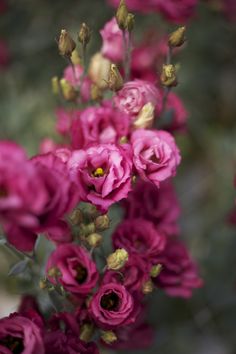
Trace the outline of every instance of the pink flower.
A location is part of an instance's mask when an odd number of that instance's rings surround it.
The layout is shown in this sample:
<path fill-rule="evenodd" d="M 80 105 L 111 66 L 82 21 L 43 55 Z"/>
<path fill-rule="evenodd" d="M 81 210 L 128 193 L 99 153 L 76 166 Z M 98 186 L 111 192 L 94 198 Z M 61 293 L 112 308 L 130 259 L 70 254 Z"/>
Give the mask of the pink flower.
<path fill-rule="evenodd" d="M 57 122 L 56 129 L 58 133 L 64 136 L 66 136 L 69 134 L 73 118 L 75 114 L 75 112 L 73 111 L 65 110 L 64 108 L 60 107 L 56 109 Z"/>
<path fill-rule="evenodd" d="M 81 97 L 84 102 L 85 102 L 89 101 L 90 97 L 91 87 L 92 82 L 91 81 L 87 76 L 84 77 L 82 81 L 82 87 L 81 84 L 81 78 L 83 74 L 83 68 L 82 68 L 79 64 L 75 65 L 74 70 L 70 64 L 64 71 L 64 79 L 66 79 L 72 86 L 76 88 L 81 86 L 80 91 Z"/>
<path fill-rule="evenodd" d="M 177 95 L 171 92 L 170 92 L 168 96 L 166 108 L 166 111 L 171 113 L 171 120 L 170 124 L 166 127 L 164 127 L 170 131 L 182 131 L 186 130 L 186 122 L 188 117 L 188 113 L 185 108 L 182 101 L 181 100 Z"/>
<path fill-rule="evenodd" d="M 100 144 L 109 143 L 118 143 L 121 137 L 127 136 L 129 132 L 129 128 L 130 120 L 129 116 L 125 114 L 118 111 L 111 107 L 89 107 L 80 113 L 80 115 L 73 121 L 72 128 L 72 148 L 83 148 L 88 146 L 94 143 Z"/>
<path fill-rule="evenodd" d="M 123 88 L 120 90 L 118 92 L 113 98 L 114 105 L 122 112 L 129 114 L 133 118 L 135 118 L 141 110 L 146 103 L 152 103 L 156 109 L 156 113 L 159 114 L 161 110 L 162 104 L 162 95 L 159 89 L 149 82 L 141 80 L 133 80 L 135 81 L 130 81 L 124 84 Z"/>
<path fill-rule="evenodd" d="M 148 12 L 156 12 L 160 13 L 169 21 L 176 23 L 180 23 L 185 22 L 194 15 L 194 13 L 198 0 L 146 0 L 145 2 L 142 0 L 126 0 L 126 3 L 129 9 L 133 11 Z M 109 3 L 115 6 L 119 5 L 119 0 L 108 0 Z"/>
<path fill-rule="evenodd" d="M 73 294 L 79 296 L 84 296 L 90 293 L 95 286 L 98 280 L 98 274 L 95 263 L 92 260 L 89 254 L 86 250 L 79 246 L 75 244 L 64 244 L 57 247 L 55 251 L 53 251 L 48 260 L 46 269 L 50 274 L 50 269 L 54 268 L 58 269 L 59 273 L 56 278 L 59 283 L 68 291 Z M 55 278 L 54 278 L 49 275 L 49 279 L 54 283 L 56 282 Z"/>
<path fill-rule="evenodd" d="M 132 146 L 133 150 L 133 161 L 136 169 L 141 178 L 146 181 L 150 181 L 159 186 L 160 182 L 164 181 L 169 178 L 175 176 L 177 167 L 179 164 L 181 159 L 179 150 L 172 135 L 167 132 L 163 131 L 154 131 L 150 130 L 138 129 L 132 134 L 131 141 Z"/>
<path fill-rule="evenodd" d="M 90 304 L 90 311 L 91 315 L 98 326 L 104 329 L 115 329 L 118 327 L 127 325 L 135 322 L 138 312 L 133 298 L 123 285 L 114 283 L 110 283 L 101 286 L 93 297 Z"/>
<path fill-rule="evenodd" d="M 125 216 L 127 219 L 138 218 L 143 218 L 150 221 L 154 224 L 156 228 L 167 235 L 179 235 L 179 227 L 177 223 L 180 213 L 180 207 L 175 191 L 173 187 L 169 181 L 161 183 L 159 190 L 153 183 L 146 182 L 139 180 L 130 194 L 129 192 L 128 198 L 124 200 L 123 204 L 125 208 Z"/>
<path fill-rule="evenodd" d="M 130 156 L 130 152 L 125 150 L 126 147 L 121 147 L 111 144 L 103 144 L 99 145 L 93 146 L 85 150 L 74 150 L 68 164 L 72 179 L 76 182 L 81 193 L 81 198 L 85 201 L 89 202 L 95 205 L 103 211 L 106 211 L 113 203 L 117 202 L 126 197 L 131 188 L 131 173 L 132 165 Z"/>
<path fill-rule="evenodd" d="M 158 263 L 162 264 L 163 268 L 161 272 L 157 277 L 153 279 L 157 287 L 163 288 L 167 295 L 181 297 L 186 298 L 190 298 L 194 289 L 201 287 L 203 283 L 202 279 L 199 277 L 197 267 L 184 244 L 179 240 L 175 238 L 168 238 L 167 244 L 165 249 L 159 256 Z"/>
<path fill-rule="evenodd" d="M 42 339 L 41 332 L 38 326 L 27 318 L 17 314 L 13 314 L 8 317 L 2 318 L 0 321 L 0 353 L 5 354 L 17 353 L 28 354 L 43 354 L 45 353 Z"/>
<path fill-rule="evenodd" d="M 164 250 L 166 243 L 166 238 L 163 234 L 156 230 L 154 226 L 151 222 L 140 218 L 135 219 L 131 219 L 123 221 L 115 230 L 112 236 L 113 244 L 114 248 L 124 248 L 131 256 L 135 255 L 147 262 L 151 263 L 155 261 L 161 251 L 162 252 Z"/>
<path fill-rule="evenodd" d="M 102 50 L 101 48 L 102 53 L 106 58 L 111 60 L 113 62 L 118 62 L 122 60 L 124 55 L 123 41 L 123 37 L 122 32 L 119 28 L 116 20 L 114 16 L 110 21 L 106 23 L 104 27 L 100 32 L 103 41 Z"/>
<path fill-rule="evenodd" d="M 236 4 L 235 0 L 222 0 L 223 6 L 223 10 L 227 19 L 230 21 L 235 22 L 236 20 Z"/>
<path fill-rule="evenodd" d="M 104 275 L 103 280 L 103 284 L 112 283 L 116 283 L 121 284 L 131 293 L 141 293 L 142 286 L 145 282 L 149 280 L 149 266 L 144 260 L 139 257 L 135 255 L 130 255 L 128 260 L 124 267 L 118 272 L 108 270 Z"/>

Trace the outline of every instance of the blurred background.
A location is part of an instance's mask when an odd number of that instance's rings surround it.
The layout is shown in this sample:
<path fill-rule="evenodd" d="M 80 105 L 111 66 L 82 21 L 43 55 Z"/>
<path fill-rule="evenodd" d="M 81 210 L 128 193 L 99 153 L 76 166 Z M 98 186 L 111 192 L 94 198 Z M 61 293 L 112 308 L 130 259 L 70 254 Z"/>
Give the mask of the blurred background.
<path fill-rule="evenodd" d="M 187 26 L 188 43 L 178 57 L 181 67 L 179 75 L 180 84 L 176 90 L 182 99 L 189 113 L 188 133 L 178 136 L 177 140 L 182 152 L 183 159 L 176 180 L 176 185 L 182 209 L 181 223 L 182 235 L 198 262 L 206 286 L 195 292 L 192 300 L 170 299 L 160 292 L 152 295 L 150 310 L 150 322 L 155 326 L 156 336 L 154 347 L 144 353 L 177 354 L 236 354 L 236 337 L 234 333 L 236 325 L 236 229 L 229 224 L 228 216 L 234 205 L 236 193 L 232 184 L 236 169 L 236 22 L 229 21 L 220 9 L 220 1 L 201 1 L 195 16 Z M 56 103 L 51 91 L 51 76 L 61 75 L 66 62 L 59 56 L 55 39 L 59 34 L 61 28 L 66 28 L 75 36 L 83 20 L 87 22 L 93 30 L 90 52 L 94 53 L 102 46 L 99 31 L 107 20 L 113 16 L 114 10 L 106 4 L 105 0 L 9 0 L 6 5 L 0 5 L 0 139 L 11 139 L 23 145 L 30 155 L 36 153 L 41 139 L 47 136 L 54 136 L 55 114 Z M 13 280 L 6 277 L 8 266 L 16 260 L 4 251 L 1 255 L 0 282 L 0 315 L 5 315 L 15 309 L 18 301 Z M 161 19 L 158 13 L 142 16 L 137 14 L 135 35 L 140 38 L 149 27 L 155 27 L 157 31 L 171 31 L 174 27 Z"/>

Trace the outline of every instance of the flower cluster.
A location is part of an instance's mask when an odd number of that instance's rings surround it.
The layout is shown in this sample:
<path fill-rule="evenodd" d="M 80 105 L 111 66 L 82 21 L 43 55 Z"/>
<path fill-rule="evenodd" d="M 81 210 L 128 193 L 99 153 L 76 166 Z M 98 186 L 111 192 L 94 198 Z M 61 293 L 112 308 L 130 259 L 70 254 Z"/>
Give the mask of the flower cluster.
<path fill-rule="evenodd" d="M 39 298 L 44 291 L 49 293 L 49 310 L 40 310 L 35 297 L 24 297 L 18 312 L 0 320 L 0 353 L 46 354 L 83 353 L 97 354 L 99 345 L 119 349 L 134 349 L 150 345 L 154 334 L 146 319 L 146 306 L 148 295 L 156 288 L 163 289 L 167 295 L 188 298 L 192 296 L 193 290 L 203 285 L 196 265 L 180 237 L 178 222 L 180 209 L 172 181 L 181 162 L 181 153 L 176 143 L 174 133 L 185 130 L 187 114 L 182 102 L 170 89 L 176 85 L 175 68 L 169 57 L 184 43 L 184 27 L 161 39 L 153 48 L 152 43 L 141 44 L 131 53 L 134 18 L 122 0 L 115 16 L 101 31 L 103 42 L 101 52 L 95 54 L 87 66 L 85 53 L 91 36 L 91 29 L 83 22 L 78 37 L 81 46 L 82 60 L 78 54 L 75 42 L 66 30 L 62 30 L 58 41 L 59 53 L 71 62 L 60 80 L 56 77 L 52 78 L 53 91 L 65 101 L 65 106 L 57 108 L 57 121 L 56 128 L 61 138 L 59 144 L 48 138 L 42 142 L 39 155 L 28 158 L 21 147 L 5 140 L 0 143 L 0 221 L 9 247 L 36 263 L 37 242 L 43 235 L 53 243 L 53 249 L 49 255 L 46 251 L 44 276 L 36 274 L 33 266 L 27 270 L 32 272 L 32 278 L 37 279 L 40 287 Z M 161 11 L 174 21 L 188 18 L 197 1 L 189 0 L 180 3 L 159 1 L 150 3 L 126 1 L 132 9 Z M 109 212 L 111 207 L 117 217 L 123 212 L 123 219 L 112 228 Z M 167 55 L 169 60 L 165 65 L 160 79 L 157 74 L 156 65 L 161 69 Z M 110 230 L 112 249 L 104 241 L 104 247 L 100 247 Z M 172 118 L 166 123 L 166 113 Z"/>

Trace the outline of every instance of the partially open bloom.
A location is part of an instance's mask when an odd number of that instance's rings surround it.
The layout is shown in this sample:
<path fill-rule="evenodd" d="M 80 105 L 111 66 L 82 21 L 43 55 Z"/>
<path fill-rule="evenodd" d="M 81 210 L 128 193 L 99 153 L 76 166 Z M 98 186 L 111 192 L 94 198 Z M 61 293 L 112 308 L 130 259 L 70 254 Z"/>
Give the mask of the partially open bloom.
<path fill-rule="evenodd" d="M 164 131 L 154 131 L 150 130 L 138 129 L 132 134 L 131 141 L 132 146 L 133 150 L 133 161 L 136 169 L 141 178 L 146 181 L 150 181 L 159 186 L 161 182 L 171 177 L 175 176 L 177 167 L 179 164 L 181 159 L 179 150 L 172 135 Z"/>
<path fill-rule="evenodd" d="M 114 16 L 110 21 L 106 23 L 104 27 L 100 32 L 103 40 L 102 53 L 105 57 L 113 62 L 118 62 L 122 60 L 124 55 L 123 39 L 122 32 L 119 27 L 115 18 Z"/>
<path fill-rule="evenodd" d="M 101 145 L 92 146 L 85 150 L 75 150 L 68 162 L 68 166 L 70 170 L 71 178 L 77 183 L 81 193 L 81 198 L 85 201 L 90 202 L 99 208 L 103 211 L 106 211 L 110 205 L 126 197 L 131 188 L 131 171 L 132 165 L 129 153 L 130 152 L 121 147 L 111 144 L 99 144 Z"/>
<path fill-rule="evenodd" d="M 101 286 L 93 297 L 90 304 L 90 311 L 91 315 L 98 326 L 104 329 L 114 329 L 118 327 L 127 325 L 133 323 L 136 319 L 138 312 L 133 298 L 123 285 L 115 283 L 110 283 Z"/>
<path fill-rule="evenodd" d="M 112 236 L 113 244 L 114 248 L 122 248 L 126 249 L 128 253 L 132 255 L 136 255 L 148 262 L 154 262 L 160 252 L 164 250 L 166 242 L 165 236 L 161 233 L 157 231 L 152 223 L 144 219 L 140 219 L 131 219 L 123 221 L 115 230 Z"/>
<path fill-rule="evenodd" d="M 155 107 L 155 111 L 157 115 L 160 113 L 162 105 L 162 95 L 159 89 L 151 83 L 147 81 L 139 80 L 134 80 L 128 82 L 124 84 L 123 88 L 114 96 L 113 100 L 114 104 L 120 111 L 130 115 L 133 118 L 135 118 L 147 103 L 151 103 Z"/>
<path fill-rule="evenodd" d="M 30 354 L 44 354 L 45 352 L 41 332 L 40 328 L 28 318 L 21 316 L 17 314 L 13 314 L 8 317 L 2 318 L 0 321 L 0 353 L 7 354 L 15 353 Z"/>
<path fill-rule="evenodd" d="M 199 276 L 197 267 L 195 263 L 192 259 L 185 245 L 179 240 L 175 238 L 168 238 L 166 247 L 162 253 L 161 252 L 158 259 L 158 263 L 162 265 L 162 269 L 159 275 L 155 278 L 153 280 L 157 287 L 163 288 L 167 295 L 188 298 L 192 297 L 193 290 L 202 286 L 203 282 Z"/>
<path fill-rule="evenodd" d="M 126 250 L 121 248 L 116 250 L 107 257 L 107 268 L 111 270 L 119 270 L 124 267 L 124 266 L 128 260 L 129 257 L 127 252 Z"/>
<path fill-rule="evenodd" d="M 88 252 L 83 248 L 75 244 L 67 244 L 58 246 L 56 250 L 52 252 L 48 260 L 47 267 L 47 271 L 49 274 L 51 269 L 56 269 L 56 277 L 48 277 L 54 283 L 59 282 L 64 288 L 66 290 L 75 295 L 83 296 L 88 294 L 95 286 L 97 282 L 98 278 L 98 274 L 95 263 L 92 260 Z"/>

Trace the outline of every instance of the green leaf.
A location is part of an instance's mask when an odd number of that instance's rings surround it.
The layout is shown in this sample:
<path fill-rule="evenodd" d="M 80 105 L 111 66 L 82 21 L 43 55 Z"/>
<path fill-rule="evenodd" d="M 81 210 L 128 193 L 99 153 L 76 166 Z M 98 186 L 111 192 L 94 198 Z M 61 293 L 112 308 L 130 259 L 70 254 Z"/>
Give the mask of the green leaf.
<path fill-rule="evenodd" d="M 18 262 L 12 266 L 8 273 L 8 276 L 15 276 L 20 274 L 24 272 L 26 269 L 28 265 L 29 261 L 28 259 L 23 259 L 25 260 L 22 260 Z"/>

